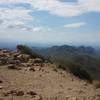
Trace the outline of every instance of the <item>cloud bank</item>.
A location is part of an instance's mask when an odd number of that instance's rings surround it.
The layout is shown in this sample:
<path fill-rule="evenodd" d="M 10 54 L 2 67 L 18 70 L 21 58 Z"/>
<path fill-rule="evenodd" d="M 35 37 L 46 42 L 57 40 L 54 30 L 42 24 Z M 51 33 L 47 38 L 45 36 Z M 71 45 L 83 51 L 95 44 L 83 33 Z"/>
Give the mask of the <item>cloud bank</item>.
<path fill-rule="evenodd" d="M 0 0 L 0 5 L 5 5 L 5 4 L 7 5 L 11 4 L 9 5 L 20 4 L 28 4 L 33 8 L 29 9 L 31 8 L 27 8 L 20 6 L 15 6 L 15 8 L 4 7 L 0 6 L 0 24 L 2 24 L 2 28 L 7 26 L 8 29 L 10 25 L 11 26 L 15 26 L 15 23 L 22 23 L 25 25 L 20 25 L 22 28 L 26 26 L 27 24 L 28 23 L 32 21 L 33 20 L 34 20 L 33 16 L 30 14 L 35 12 L 33 11 L 44 11 L 49 13 L 50 14 L 62 17 L 69 17 L 78 16 L 85 13 L 90 12 L 100 12 L 100 0 L 77 0 L 77 2 L 61 2 L 61 0 Z M 70 25 L 65 25 L 65 27 L 79 27 L 85 24 L 83 23 L 78 23 Z M 39 29 L 34 29 L 37 30 L 41 30 Z M 29 29 L 28 27 L 30 26 L 28 26 L 27 29 Z M 38 27 L 40 27 L 39 25 Z M 18 25 L 17 26 L 18 28 Z"/>
<path fill-rule="evenodd" d="M 12 4 L 21 3 L 25 3 L 30 4 L 33 8 L 34 10 L 39 11 L 47 11 L 48 13 L 63 17 L 73 16 L 77 16 L 84 13 L 91 12 L 100 12 L 100 0 L 77 0 L 77 2 L 71 2 L 73 3 L 66 2 L 62 2 L 59 0 L 0 0 L 0 4 L 10 4 L 8 3 Z"/>

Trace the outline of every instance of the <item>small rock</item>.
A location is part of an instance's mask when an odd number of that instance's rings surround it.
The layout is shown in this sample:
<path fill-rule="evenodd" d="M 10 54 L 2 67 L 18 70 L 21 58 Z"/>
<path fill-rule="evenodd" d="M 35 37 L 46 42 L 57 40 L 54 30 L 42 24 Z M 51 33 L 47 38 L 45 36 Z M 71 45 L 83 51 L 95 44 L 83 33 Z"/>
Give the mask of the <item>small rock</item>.
<path fill-rule="evenodd" d="M 3 53 L 8 53 L 10 51 L 6 50 L 2 50 Z"/>
<path fill-rule="evenodd" d="M 9 94 L 16 95 L 17 93 L 17 91 L 15 90 L 11 90 Z"/>
<path fill-rule="evenodd" d="M 7 64 L 8 58 L 6 57 L 0 57 L 0 64 L 3 65 Z"/>
<path fill-rule="evenodd" d="M 29 70 L 34 72 L 35 70 L 32 66 Z"/>
<path fill-rule="evenodd" d="M 42 96 L 38 95 L 36 95 L 30 100 L 43 100 Z"/>
<path fill-rule="evenodd" d="M 38 95 L 37 94 L 37 93 L 33 91 L 28 92 L 26 93 L 32 96 Z"/>
<path fill-rule="evenodd" d="M 3 89 L 3 86 L 0 86 L 0 89 Z"/>
<path fill-rule="evenodd" d="M 22 91 L 18 91 L 17 94 L 17 96 L 23 96 L 24 94 L 24 92 Z"/>
<path fill-rule="evenodd" d="M 14 64 L 10 64 L 12 65 L 8 65 L 8 69 L 20 70 L 22 69 L 20 68 Z"/>
<path fill-rule="evenodd" d="M 9 96 L 10 93 L 8 92 L 3 93 L 4 96 Z"/>
<path fill-rule="evenodd" d="M 0 79 L 0 83 L 3 83 L 2 79 L 1 81 Z"/>
<path fill-rule="evenodd" d="M 66 97 L 66 100 L 77 100 L 77 98 L 75 97 Z"/>
<path fill-rule="evenodd" d="M 34 63 L 43 63 L 43 60 L 39 58 L 36 58 L 34 61 Z"/>
<path fill-rule="evenodd" d="M 8 93 L 16 96 L 23 96 L 24 94 L 24 92 L 22 91 L 12 90 Z"/>
<path fill-rule="evenodd" d="M 16 64 L 17 65 L 21 63 L 20 60 L 18 60 L 8 59 L 8 64 Z"/>

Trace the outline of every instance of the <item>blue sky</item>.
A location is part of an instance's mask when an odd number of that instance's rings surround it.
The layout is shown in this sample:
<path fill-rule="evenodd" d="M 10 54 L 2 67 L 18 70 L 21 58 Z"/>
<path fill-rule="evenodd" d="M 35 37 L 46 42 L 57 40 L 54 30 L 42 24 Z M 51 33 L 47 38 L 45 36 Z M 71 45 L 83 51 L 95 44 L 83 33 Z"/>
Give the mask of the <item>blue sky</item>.
<path fill-rule="evenodd" d="M 67 44 L 78 45 L 99 45 L 100 43 L 100 0 L 8 0 L 0 0 L 0 42 L 3 43 L 1 42 L 26 43 L 36 44 L 55 45 Z"/>

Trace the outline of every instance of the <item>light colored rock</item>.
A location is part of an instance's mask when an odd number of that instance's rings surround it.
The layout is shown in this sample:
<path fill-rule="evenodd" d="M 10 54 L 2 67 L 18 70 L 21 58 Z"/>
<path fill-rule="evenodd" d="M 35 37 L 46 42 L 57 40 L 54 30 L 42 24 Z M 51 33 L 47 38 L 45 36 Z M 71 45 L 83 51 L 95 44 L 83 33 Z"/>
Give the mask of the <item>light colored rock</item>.
<path fill-rule="evenodd" d="M 34 61 L 34 63 L 43 63 L 43 60 L 39 58 L 36 58 Z"/>
<path fill-rule="evenodd" d="M 0 89 L 3 89 L 3 86 L 0 86 Z"/>
<path fill-rule="evenodd" d="M 15 64 L 11 64 L 7 66 L 9 70 L 10 69 L 16 70 L 20 70 L 22 69 Z"/>
<path fill-rule="evenodd" d="M 8 64 L 20 64 L 21 63 L 20 60 L 14 60 L 11 58 L 9 59 L 8 60 Z"/>
<path fill-rule="evenodd" d="M 77 100 L 77 97 L 66 97 L 66 100 Z"/>
<path fill-rule="evenodd" d="M 24 54 L 19 54 L 21 55 L 17 56 L 17 60 L 18 59 L 23 62 L 27 62 L 30 58 L 30 55 Z"/>
<path fill-rule="evenodd" d="M 31 99 L 29 100 L 43 100 L 41 96 L 37 95 L 36 95 Z"/>

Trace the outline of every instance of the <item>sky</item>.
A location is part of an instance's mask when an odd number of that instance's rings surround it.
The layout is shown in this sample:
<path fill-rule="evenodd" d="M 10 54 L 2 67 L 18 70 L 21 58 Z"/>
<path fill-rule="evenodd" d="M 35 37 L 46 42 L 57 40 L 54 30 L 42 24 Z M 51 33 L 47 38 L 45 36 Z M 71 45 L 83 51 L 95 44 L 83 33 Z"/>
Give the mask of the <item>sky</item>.
<path fill-rule="evenodd" d="M 27 43 L 36 44 L 55 45 L 69 44 L 78 45 L 99 45 L 100 43 L 100 0 L 0 0 L 0 43 L 6 42 L 7 43 Z"/>

